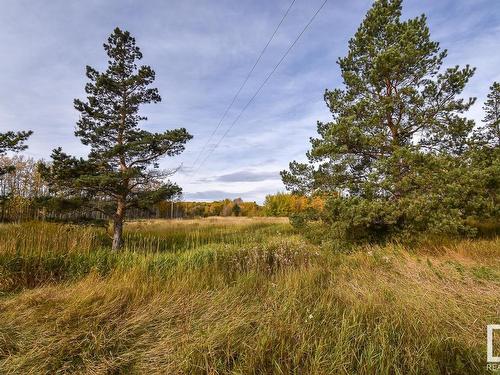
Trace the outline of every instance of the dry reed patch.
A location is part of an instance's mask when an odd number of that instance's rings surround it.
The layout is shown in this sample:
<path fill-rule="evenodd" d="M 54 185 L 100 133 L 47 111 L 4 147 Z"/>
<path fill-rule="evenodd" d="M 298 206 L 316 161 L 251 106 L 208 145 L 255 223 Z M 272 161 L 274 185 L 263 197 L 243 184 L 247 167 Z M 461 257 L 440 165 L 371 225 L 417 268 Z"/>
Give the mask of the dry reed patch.
<path fill-rule="evenodd" d="M 363 253 L 350 255 L 320 254 L 307 264 L 284 267 L 273 273 L 259 267 L 240 269 L 230 281 L 222 276 L 223 268 L 192 268 L 180 270 L 170 278 L 149 277 L 139 268 L 119 271 L 107 277 L 90 276 L 80 282 L 26 291 L 2 303 L 0 321 L 5 322 L 3 352 L 10 355 L 2 358 L 5 369 L 26 373 L 41 369 L 47 372 L 106 373 L 290 373 L 401 373 L 442 372 L 447 368 L 456 373 L 480 373 L 480 360 L 483 349 L 482 324 L 496 313 L 498 293 L 493 284 L 464 284 L 454 275 L 438 278 L 425 262 L 415 260 L 414 254 L 399 253 L 388 264 L 385 258 Z"/>
<path fill-rule="evenodd" d="M 178 233 L 185 247 L 180 253 L 138 251 L 150 241 L 137 242 L 138 252 L 127 251 L 111 256 L 104 250 L 72 250 L 66 254 L 57 248 L 55 252 L 43 250 L 31 257 L 29 248 L 23 248 L 19 255 L 23 259 L 39 259 L 34 268 L 19 268 L 21 274 L 72 267 L 76 278 L 51 279 L 52 285 L 35 284 L 34 289 L 17 291 L 0 299 L 0 367 L 5 373 L 156 374 L 304 373 L 311 374 L 439 373 L 478 374 L 484 371 L 484 324 L 500 316 L 498 284 L 485 269 L 497 270 L 498 241 L 466 241 L 441 248 L 434 254 L 418 249 L 408 250 L 398 245 L 368 248 L 349 254 L 337 254 L 310 244 L 287 231 L 288 224 L 260 224 L 227 226 L 233 237 L 221 237 L 213 232 L 217 224 L 201 226 L 194 224 L 170 231 L 161 229 L 168 223 L 160 222 L 158 231 L 136 228 L 137 235 L 162 235 L 169 238 Z M 56 255 L 72 262 L 53 263 Z M 11 252 L 3 254 L 6 266 L 10 264 Z M 57 227 L 46 233 L 57 235 Z M 198 239 L 203 233 L 208 243 Z M 486 272 L 481 279 L 477 270 Z"/>
<path fill-rule="evenodd" d="M 131 229 L 139 227 L 155 227 L 159 229 L 164 228 L 178 228 L 186 226 L 210 226 L 214 225 L 235 226 L 242 225 L 265 224 L 288 224 L 290 220 L 286 217 L 228 217 L 212 216 L 212 217 L 193 219 L 176 219 L 172 220 L 168 219 L 149 219 L 143 220 L 127 221 L 126 225 Z"/>
<path fill-rule="evenodd" d="M 389 246 L 347 256 L 341 256 L 342 260 L 332 276 L 332 284 L 337 288 L 336 297 L 343 304 L 373 310 L 375 321 L 382 316 L 392 316 L 396 319 L 404 319 L 401 324 L 407 324 L 415 328 L 414 333 L 434 340 L 443 337 L 460 343 L 467 348 L 474 348 L 478 352 L 484 350 L 485 334 L 485 326 L 498 320 L 500 313 L 500 283 L 493 280 L 479 280 L 470 273 L 460 273 L 455 271 L 457 264 L 464 269 L 482 265 L 478 258 L 468 259 L 465 264 L 459 263 L 456 253 L 450 254 L 451 258 L 443 254 L 437 257 L 421 256 L 411 252 L 402 251 Z M 450 259 L 454 262 L 450 266 Z"/>
<path fill-rule="evenodd" d="M 0 255 L 5 254 L 12 254 L 37 255 L 42 256 L 46 253 L 53 253 L 88 252 L 101 245 L 102 230 L 97 228 L 73 225 L 64 225 L 52 223 L 36 222 L 30 222 L 19 224 L 11 224 L 0 226 Z"/>

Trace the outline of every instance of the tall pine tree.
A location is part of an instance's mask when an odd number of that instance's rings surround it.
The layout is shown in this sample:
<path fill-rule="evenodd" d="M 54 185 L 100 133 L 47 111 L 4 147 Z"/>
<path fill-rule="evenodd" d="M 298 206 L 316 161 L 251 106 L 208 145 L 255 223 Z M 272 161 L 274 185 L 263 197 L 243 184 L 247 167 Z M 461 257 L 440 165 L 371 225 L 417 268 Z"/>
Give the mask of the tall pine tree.
<path fill-rule="evenodd" d="M 353 226 L 386 229 L 391 226 L 404 225 L 408 218 L 398 203 L 418 193 L 422 187 L 422 176 L 436 174 L 445 161 L 442 157 L 455 157 L 465 152 L 474 123 L 462 116 L 476 100 L 458 98 L 475 71 L 468 66 L 461 68 L 457 66 L 446 69 L 441 68 L 448 52 L 439 48 L 439 43 L 431 40 L 425 15 L 409 20 L 401 20 L 402 0 L 376 0 L 349 44 L 348 55 L 338 60 L 344 87 L 325 91 L 324 99 L 334 119 L 329 123 L 318 122 L 317 129 L 319 137 L 311 140 L 312 149 L 307 153 L 309 164 L 291 162 L 289 171 L 282 171 L 283 182 L 290 190 L 305 193 L 316 191 L 337 192 L 349 197 L 342 200 L 336 199 L 334 205 L 330 207 L 330 222 L 343 221 L 343 231 L 353 230 Z"/>
<path fill-rule="evenodd" d="M 186 142 L 193 137 L 183 128 L 165 131 L 161 133 L 151 133 L 138 127 L 139 123 L 148 119 L 139 114 L 140 105 L 150 103 L 157 103 L 162 101 L 157 89 L 149 87 L 155 79 L 155 72 L 148 66 L 137 66 L 138 61 L 142 59 L 142 53 L 130 33 L 116 28 L 105 43 L 104 48 L 108 56 L 108 66 L 105 72 L 100 72 L 87 65 L 86 74 L 89 81 L 84 88 L 87 94 L 86 100 L 75 99 L 74 106 L 81 115 L 76 128 L 75 135 L 80 138 L 84 145 L 90 146 L 90 152 L 87 159 L 78 159 L 63 152 L 60 148 L 53 151 L 51 165 L 41 165 L 42 174 L 54 189 L 69 195 L 82 197 L 96 209 L 103 210 L 113 219 L 113 249 L 119 249 L 122 245 L 123 225 L 127 209 L 140 203 L 158 201 L 181 191 L 175 184 L 162 182 L 167 174 L 157 168 L 160 157 L 177 155 L 183 151 Z M 101 202 L 112 203 L 111 208 Z"/>

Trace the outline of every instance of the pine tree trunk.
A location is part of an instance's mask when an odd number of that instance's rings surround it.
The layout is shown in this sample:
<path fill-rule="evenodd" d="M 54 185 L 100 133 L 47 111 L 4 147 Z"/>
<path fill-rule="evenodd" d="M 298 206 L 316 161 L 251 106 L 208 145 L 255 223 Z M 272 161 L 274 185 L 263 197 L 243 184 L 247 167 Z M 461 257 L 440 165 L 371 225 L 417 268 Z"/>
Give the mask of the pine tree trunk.
<path fill-rule="evenodd" d="M 112 250 L 116 251 L 121 249 L 123 244 L 123 226 L 125 214 L 125 203 L 122 199 L 117 202 L 117 210 L 113 218 L 113 235 Z"/>

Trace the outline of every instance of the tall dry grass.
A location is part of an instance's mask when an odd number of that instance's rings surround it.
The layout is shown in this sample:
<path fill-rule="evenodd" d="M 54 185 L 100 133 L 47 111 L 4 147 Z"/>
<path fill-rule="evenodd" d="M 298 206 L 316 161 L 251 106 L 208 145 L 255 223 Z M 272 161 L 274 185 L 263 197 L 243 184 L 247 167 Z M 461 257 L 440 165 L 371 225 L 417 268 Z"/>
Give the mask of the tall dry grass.
<path fill-rule="evenodd" d="M 15 271 L 8 263 L 9 259 L 28 259 L 30 253 L 12 245 L 1 245 L 1 280 L 15 280 L 21 284 L 3 283 L 4 296 L 0 300 L 0 369 L 7 374 L 292 374 L 486 374 L 485 324 L 500 323 L 500 240 L 464 241 L 410 251 L 399 245 L 367 247 L 348 255 L 336 253 L 307 243 L 282 222 L 241 231 L 243 223 L 232 224 L 232 230 L 245 239 L 225 242 L 212 227 L 218 223 L 199 222 L 174 224 L 181 233 L 199 231 L 214 238 L 208 242 L 184 242 L 187 247 L 174 251 L 126 251 L 116 255 L 105 249 L 69 247 L 67 252 L 54 244 L 54 250 L 33 251 L 39 258 L 36 269 L 28 268 Z M 22 284 L 22 274 L 36 272 L 43 276 L 78 262 L 88 265 L 58 278 L 40 277 L 30 284 Z M 131 224 L 128 229 L 138 235 L 144 231 L 146 237 L 162 231 L 173 223 Z M 98 242 L 100 233 L 90 229 L 67 229 L 70 237 L 87 236 Z M 58 254 L 68 257 L 65 265 L 56 267 L 46 259 L 57 259 Z M 64 230 L 52 227 L 47 233 L 59 236 Z M 0 228 L 0 237 L 6 233 L 10 228 Z"/>

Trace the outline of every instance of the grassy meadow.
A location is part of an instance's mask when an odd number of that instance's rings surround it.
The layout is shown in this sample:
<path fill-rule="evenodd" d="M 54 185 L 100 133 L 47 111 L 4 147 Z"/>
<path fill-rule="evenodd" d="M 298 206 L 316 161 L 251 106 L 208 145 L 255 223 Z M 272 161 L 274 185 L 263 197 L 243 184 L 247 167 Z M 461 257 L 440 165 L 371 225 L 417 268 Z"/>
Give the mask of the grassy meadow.
<path fill-rule="evenodd" d="M 126 248 L 121 252 L 111 252 L 105 229 L 48 223 L 0 224 L 0 374 L 477 374 L 486 373 L 486 324 L 500 323 L 500 239 L 451 241 L 409 249 L 397 244 L 364 247 L 345 253 L 312 244 L 295 232 L 285 218 L 210 218 L 184 221 L 140 221 L 126 223 Z"/>

